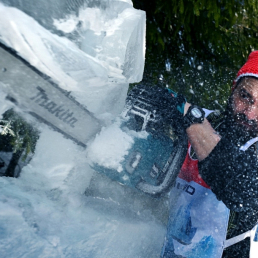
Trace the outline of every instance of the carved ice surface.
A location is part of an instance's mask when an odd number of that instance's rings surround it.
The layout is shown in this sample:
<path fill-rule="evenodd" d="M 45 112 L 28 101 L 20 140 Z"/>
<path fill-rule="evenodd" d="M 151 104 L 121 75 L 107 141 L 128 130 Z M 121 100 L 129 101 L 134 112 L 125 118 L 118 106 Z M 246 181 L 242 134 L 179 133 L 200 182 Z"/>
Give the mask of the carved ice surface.
<path fill-rule="evenodd" d="M 44 258 L 76 258 L 121 257 L 125 258 L 146 257 L 154 258 L 159 256 L 165 234 L 166 206 L 161 200 L 154 200 L 103 178 L 90 169 L 86 156 L 87 151 L 40 122 L 37 126 L 41 132 L 32 161 L 23 169 L 19 178 L 0 177 L 0 257 L 14 258 L 18 257 L 31 258 L 39 257 Z M 24 59 L 43 73 L 49 76 L 61 87 L 66 90 L 99 118 L 103 118 L 108 122 L 122 111 L 129 83 L 141 81 L 144 63 L 145 42 L 145 13 L 134 9 L 131 0 L 0 0 L 0 42 L 13 49 Z M 0 95 L 1 112 L 9 107 L 2 93 Z M 125 150 L 130 139 L 118 137 Z M 110 130 L 110 137 L 116 137 L 116 130 Z M 101 141 L 94 147 L 101 149 Z M 46 111 L 46 116 L 51 113 L 49 107 Z M 107 162 L 106 156 L 101 157 Z"/>
<path fill-rule="evenodd" d="M 41 0 L 36 3 L 31 0 L 18 1 L 14 0 L 1 0 L 0 7 L 0 41 L 9 47 L 13 48 L 18 54 L 42 72 L 50 77 L 79 101 L 98 117 L 107 117 L 111 119 L 122 111 L 129 83 L 138 82 L 142 79 L 145 51 L 145 12 L 133 8 L 131 1 L 121 1 L 61 0 Z"/>
<path fill-rule="evenodd" d="M 58 258 L 63 257 L 68 258 L 93 258 L 106 257 L 110 258 L 121 257 L 125 258 L 146 257 L 154 258 L 159 257 L 165 231 L 164 224 L 154 214 L 150 204 L 154 202 L 157 209 L 156 214 L 160 214 L 162 210 L 161 201 L 149 200 L 145 197 L 105 179 L 101 180 L 94 174 L 94 183 L 97 187 L 90 186 L 91 178 L 94 173 L 89 167 L 85 158 L 85 151 L 71 141 L 64 139 L 62 135 L 49 129 L 44 125 L 40 125 L 41 133 L 40 139 L 37 145 L 36 153 L 29 165 L 24 168 L 19 178 L 12 178 L 0 177 L 0 257 L 7 257 L 14 258 L 18 257 L 31 258 L 37 257 L 46 258 Z"/>

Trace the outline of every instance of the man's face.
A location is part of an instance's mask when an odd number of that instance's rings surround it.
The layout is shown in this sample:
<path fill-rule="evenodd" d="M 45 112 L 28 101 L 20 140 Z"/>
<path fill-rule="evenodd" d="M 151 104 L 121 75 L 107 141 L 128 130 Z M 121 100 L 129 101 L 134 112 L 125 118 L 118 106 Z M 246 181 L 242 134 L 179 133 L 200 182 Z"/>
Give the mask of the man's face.
<path fill-rule="evenodd" d="M 248 131 L 258 132 L 258 79 L 251 77 L 244 77 L 237 86 L 233 93 L 231 97 L 231 103 L 233 118 L 236 124 Z"/>

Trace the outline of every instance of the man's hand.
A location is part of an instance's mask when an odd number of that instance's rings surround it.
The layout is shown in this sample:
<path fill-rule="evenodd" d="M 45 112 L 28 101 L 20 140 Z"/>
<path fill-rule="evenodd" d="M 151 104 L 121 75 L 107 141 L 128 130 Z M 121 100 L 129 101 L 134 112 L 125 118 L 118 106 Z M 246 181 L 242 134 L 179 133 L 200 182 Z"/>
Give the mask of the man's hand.
<path fill-rule="evenodd" d="M 166 123 L 167 124 L 171 125 L 177 135 L 185 133 L 185 130 L 183 126 L 183 119 L 186 100 L 184 96 L 180 94 L 178 94 L 169 89 L 160 88 L 158 94 L 157 92 L 157 97 L 159 101 L 158 111 L 163 118 Z"/>

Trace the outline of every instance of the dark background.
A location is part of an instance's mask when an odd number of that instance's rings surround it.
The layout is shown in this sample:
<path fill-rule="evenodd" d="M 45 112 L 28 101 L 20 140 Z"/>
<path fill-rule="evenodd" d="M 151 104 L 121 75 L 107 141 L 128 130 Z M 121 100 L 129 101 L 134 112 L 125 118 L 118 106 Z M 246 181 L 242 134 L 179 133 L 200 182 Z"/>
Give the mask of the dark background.
<path fill-rule="evenodd" d="M 133 0 L 134 8 L 146 11 L 147 16 L 146 55 L 145 69 L 143 83 L 152 86 L 156 85 L 167 86 L 186 95 L 188 101 L 213 109 L 221 109 L 226 103 L 227 98 L 230 93 L 232 82 L 241 66 L 243 65 L 251 51 L 258 49 L 258 1 L 229 1 L 223 0 L 219 1 L 201 0 Z"/>

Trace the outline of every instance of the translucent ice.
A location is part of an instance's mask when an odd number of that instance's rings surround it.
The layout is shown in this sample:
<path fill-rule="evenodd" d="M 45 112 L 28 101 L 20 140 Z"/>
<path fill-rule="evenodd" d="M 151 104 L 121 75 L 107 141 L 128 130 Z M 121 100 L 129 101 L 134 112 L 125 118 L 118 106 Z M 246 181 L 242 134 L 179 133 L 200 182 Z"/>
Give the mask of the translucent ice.
<path fill-rule="evenodd" d="M 50 130 L 42 124 L 39 129 L 43 132 L 37 145 L 36 153 L 30 164 L 24 168 L 20 178 L 12 178 L 0 177 L 0 257 L 14 258 L 19 257 L 30 258 L 39 257 L 43 258 L 76 257 L 94 258 L 105 257 L 113 258 L 118 257 L 132 258 L 139 257 L 147 257 L 154 258 L 159 256 L 165 232 L 164 219 L 165 208 L 161 200 L 155 200 L 103 178 L 94 175 L 94 181 L 90 184 L 94 172 L 88 166 L 84 150 L 58 133 Z"/>
<path fill-rule="evenodd" d="M 129 188 L 120 185 L 94 172 L 88 165 L 87 151 L 43 124 L 37 124 L 38 128 L 41 132 L 33 159 L 23 170 L 19 178 L 0 177 L 0 257 L 14 258 L 19 257 L 30 258 L 39 257 L 43 258 L 78 257 L 94 258 L 103 257 L 121 257 L 125 258 L 146 257 L 154 258 L 159 256 L 165 232 L 165 223 L 167 215 L 166 199 L 156 200 Z M 0 0 L 0 42 L 14 50 L 34 67 L 50 77 L 61 87 L 66 90 L 98 117 L 109 123 L 113 117 L 120 113 L 124 105 L 129 83 L 141 80 L 144 63 L 145 41 L 145 13 L 134 9 L 131 0 L 111 0 L 36 0 Z M 122 132 L 120 140 L 122 153 L 116 159 L 110 161 L 110 166 L 117 166 L 123 154 L 130 145 L 130 137 L 124 138 Z M 103 142 L 99 141 L 92 145 L 99 154 L 96 158 L 108 162 L 108 151 L 101 153 Z M 0 94 L 1 112 L 11 106 L 5 102 L 4 94 Z M 116 139 L 118 129 L 111 126 L 109 133 L 110 138 Z M 119 155 L 115 150 L 111 154 Z"/>
<path fill-rule="evenodd" d="M 42 72 L 50 77 L 64 89 L 68 91 L 82 104 L 97 116 L 111 119 L 122 111 L 129 83 L 141 81 L 144 65 L 145 43 L 145 12 L 133 8 L 131 1 L 89 1 L 83 0 L 73 1 L 69 0 L 63 1 L 59 0 L 37 1 L 37 5 L 31 0 L 22 1 L 6 0 L 1 0 L 0 11 L 0 38 L 1 42 L 15 50 L 22 57 Z M 17 7 L 12 8 L 7 6 Z"/>

